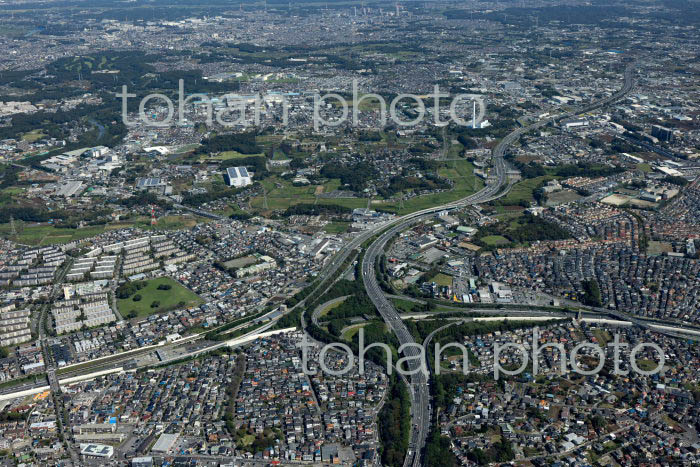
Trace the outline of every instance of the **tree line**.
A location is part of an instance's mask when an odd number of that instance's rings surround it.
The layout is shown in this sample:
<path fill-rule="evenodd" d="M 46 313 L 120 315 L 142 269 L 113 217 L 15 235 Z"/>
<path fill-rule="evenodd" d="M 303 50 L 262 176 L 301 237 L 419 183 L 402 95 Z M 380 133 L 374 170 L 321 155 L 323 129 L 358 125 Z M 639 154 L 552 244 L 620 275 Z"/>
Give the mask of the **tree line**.
<path fill-rule="evenodd" d="M 218 153 L 226 151 L 236 151 L 242 154 L 258 154 L 263 152 L 262 148 L 256 144 L 256 136 L 254 131 L 247 132 L 217 135 L 202 140 L 199 150 L 206 153 Z"/>
<path fill-rule="evenodd" d="M 319 215 L 332 216 L 344 216 L 350 214 L 353 210 L 347 207 L 335 204 L 321 204 L 301 203 L 289 207 L 284 211 L 283 216 L 288 217 L 294 215 L 304 215 L 315 216 Z"/>
<path fill-rule="evenodd" d="M 379 414 L 378 419 L 379 438 L 382 446 L 381 453 L 382 465 L 389 467 L 402 467 L 409 443 L 411 426 L 410 417 L 410 398 L 407 388 L 394 371 L 391 376 L 386 401 Z"/>
<path fill-rule="evenodd" d="M 368 182 L 379 176 L 377 170 L 371 165 L 365 162 L 360 162 L 355 164 L 346 166 L 340 165 L 336 163 L 330 163 L 323 166 L 320 171 L 321 175 L 329 179 L 337 178 L 352 191 L 359 192 L 365 189 Z"/>
<path fill-rule="evenodd" d="M 503 247 L 513 246 L 519 244 L 536 241 L 561 240 L 571 238 L 570 233 L 557 224 L 554 223 L 528 213 L 527 213 L 517 220 L 516 225 L 511 225 L 505 222 L 499 222 L 479 228 L 473 240 L 474 243 L 485 248 L 491 248 L 483 239 L 488 236 L 504 236 L 510 243 L 510 245 L 500 245 Z"/>

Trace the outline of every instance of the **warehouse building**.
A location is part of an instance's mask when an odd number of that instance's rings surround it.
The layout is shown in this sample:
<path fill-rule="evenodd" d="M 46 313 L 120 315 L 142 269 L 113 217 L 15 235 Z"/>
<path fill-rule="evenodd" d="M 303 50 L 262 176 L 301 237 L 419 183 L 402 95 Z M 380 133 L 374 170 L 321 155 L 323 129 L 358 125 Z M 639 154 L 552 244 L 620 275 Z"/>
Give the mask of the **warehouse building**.
<path fill-rule="evenodd" d="M 155 444 L 151 450 L 151 452 L 158 453 L 166 453 L 170 451 L 173 447 L 178 438 L 178 434 L 162 433 Z"/>
<path fill-rule="evenodd" d="M 252 180 L 250 175 L 245 167 L 231 167 L 226 169 L 226 173 L 224 177 L 226 182 L 229 186 L 244 187 L 252 184 Z"/>

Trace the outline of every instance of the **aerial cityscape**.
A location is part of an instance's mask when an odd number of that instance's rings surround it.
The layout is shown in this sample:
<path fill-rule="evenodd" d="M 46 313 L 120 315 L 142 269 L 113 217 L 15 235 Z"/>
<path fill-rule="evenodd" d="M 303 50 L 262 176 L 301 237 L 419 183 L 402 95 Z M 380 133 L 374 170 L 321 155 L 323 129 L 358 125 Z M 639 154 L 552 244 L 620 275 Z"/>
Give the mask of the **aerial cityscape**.
<path fill-rule="evenodd" d="M 354 467 L 559 466 L 700 466 L 700 0 L 495 1 L 269 0 L 0 0 L 0 466 L 350 466 Z"/>

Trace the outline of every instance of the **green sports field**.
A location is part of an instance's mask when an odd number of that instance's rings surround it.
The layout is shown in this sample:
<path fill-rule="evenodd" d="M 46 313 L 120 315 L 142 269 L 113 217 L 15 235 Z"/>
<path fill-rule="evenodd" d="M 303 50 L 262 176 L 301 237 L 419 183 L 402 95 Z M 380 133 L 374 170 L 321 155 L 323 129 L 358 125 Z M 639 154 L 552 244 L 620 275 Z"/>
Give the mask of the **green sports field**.
<path fill-rule="evenodd" d="M 136 312 L 137 317 L 141 318 L 159 312 L 177 308 L 186 308 L 199 305 L 204 302 L 201 298 L 178 282 L 168 277 L 162 277 L 149 280 L 146 286 L 138 291 L 128 298 L 117 300 L 117 305 L 120 313 L 123 317 L 127 317 L 132 311 Z M 170 285 L 172 289 L 166 290 L 158 290 L 158 285 Z M 136 294 L 142 297 L 140 301 L 134 301 L 133 298 Z M 157 307 L 151 307 L 151 304 L 156 301 L 161 304 Z M 178 305 L 183 302 L 185 305 Z"/>

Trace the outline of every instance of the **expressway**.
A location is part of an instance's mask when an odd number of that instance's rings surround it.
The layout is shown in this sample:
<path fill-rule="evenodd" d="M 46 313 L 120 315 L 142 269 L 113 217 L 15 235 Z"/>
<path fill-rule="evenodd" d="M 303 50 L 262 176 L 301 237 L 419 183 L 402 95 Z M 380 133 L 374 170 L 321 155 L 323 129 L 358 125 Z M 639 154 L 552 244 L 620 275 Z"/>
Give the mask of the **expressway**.
<path fill-rule="evenodd" d="M 364 232 L 354 238 L 323 267 L 318 277 L 325 278 L 331 276 L 341 267 L 352 252 L 361 247 L 363 243 L 384 229 L 389 228 L 375 240 L 368 248 L 362 264 L 362 279 L 369 295 L 381 315 L 399 339 L 401 344 L 414 343 L 398 313 L 384 295 L 376 281 L 375 264 L 389 240 L 414 223 L 430 217 L 439 211 L 459 208 L 490 201 L 506 194 L 511 185 L 507 184 L 506 165 L 504 159 L 506 149 L 524 133 L 546 125 L 553 121 L 590 111 L 610 103 L 624 96 L 633 86 L 631 71 L 636 62 L 628 66 L 625 72 L 625 84 L 620 91 L 600 101 L 588 105 L 576 112 L 563 114 L 557 117 L 540 120 L 528 126 L 516 129 L 501 140 L 493 150 L 493 175 L 482 190 L 464 199 L 409 214 Z M 415 429 L 411 434 L 411 441 L 405 465 L 420 466 L 420 455 L 426 439 L 430 413 L 427 377 L 423 372 L 417 372 L 411 379 L 413 425 Z M 118 366 L 135 355 L 119 355 L 108 359 L 77 367 L 72 371 L 65 372 L 62 377 L 91 373 L 98 369 L 107 369 Z M 225 220 L 222 216 L 177 204 L 176 208 L 188 210 L 198 215 L 218 220 Z M 314 298 L 331 286 L 325 281 L 321 281 L 307 297 Z M 196 350 L 197 353 L 219 347 L 222 343 L 207 343 Z M 49 380 L 52 385 L 57 385 L 55 367 L 49 364 Z M 408 347 L 404 356 L 416 357 L 419 351 L 414 347 Z M 416 369 L 418 359 L 411 359 L 408 368 Z M 306 305 L 305 298 L 287 312 Z M 254 330 L 259 332 L 263 328 Z M 39 319 L 41 336 L 41 324 Z"/>
<path fill-rule="evenodd" d="M 509 189 L 504 158 L 507 148 L 524 133 L 544 126 L 552 122 L 597 109 L 622 97 L 632 89 L 632 64 L 625 70 L 625 83 L 620 91 L 598 102 L 589 104 L 578 111 L 562 114 L 515 130 L 502 139 L 492 152 L 493 172 L 485 187 L 480 191 L 464 199 L 409 214 L 362 233 L 355 237 L 324 266 L 317 277 L 326 278 L 336 273 L 352 252 L 360 248 L 366 241 L 385 229 L 389 229 L 382 234 L 368 247 L 361 266 L 363 283 L 376 308 L 402 344 L 415 343 L 395 308 L 385 297 L 377 282 L 375 269 L 376 261 L 384 251 L 387 244 L 392 238 L 415 223 L 433 216 L 437 212 L 487 202 L 505 195 Z M 410 386 L 413 401 L 411 409 L 413 429 L 410 436 L 410 443 L 404 466 L 421 466 L 421 455 L 427 437 L 431 415 L 429 391 L 426 374 L 419 371 L 411 377 Z M 66 372 L 60 377 L 69 377 L 117 367 L 132 359 L 135 355 L 120 355 Z M 226 344 L 207 342 L 182 356 L 211 350 Z M 176 204 L 176 208 L 188 210 L 201 216 L 224 221 L 221 216 Z M 321 281 L 307 297 L 312 300 L 322 294 L 331 284 Z M 605 312 L 644 327 L 650 326 L 625 314 L 602 310 L 591 310 Z M 419 353 L 416 347 L 408 347 L 404 353 L 404 357 L 417 357 Z M 408 361 L 410 370 L 419 370 L 417 358 Z M 662 330 L 656 328 L 652 330 L 673 335 L 679 330 Z M 288 312 L 306 305 L 305 299 L 294 306 Z M 53 386 L 57 375 L 53 371 L 49 378 Z M 259 333 L 270 326 L 254 330 Z M 25 386 L 35 386 L 28 382 Z"/>
<path fill-rule="evenodd" d="M 371 244 L 367 250 L 362 263 L 362 278 L 369 297 L 384 320 L 397 337 L 402 347 L 405 357 L 413 357 L 406 362 L 411 373 L 412 415 L 412 425 L 411 440 L 404 465 L 420 466 L 421 452 L 425 442 L 430 421 L 429 392 L 427 376 L 419 367 L 419 351 L 414 344 L 416 344 L 397 311 L 384 295 L 377 281 L 375 267 L 377 260 L 383 252 L 389 240 L 416 222 L 432 216 L 436 212 L 446 209 L 451 209 L 472 204 L 482 203 L 498 197 L 502 187 L 506 182 L 505 162 L 502 157 L 506 147 L 516 139 L 524 129 L 519 129 L 505 137 L 494 150 L 494 165 L 496 173 L 496 180 L 477 193 L 465 199 L 444 205 L 419 211 L 400 218 L 397 223 Z"/>
<path fill-rule="evenodd" d="M 403 466 L 421 466 L 421 454 L 426 442 L 430 420 L 430 399 L 427 376 L 418 366 L 420 353 L 414 340 L 391 302 L 386 298 L 377 281 L 375 267 L 387 244 L 392 238 L 415 223 L 433 216 L 437 212 L 487 202 L 505 195 L 511 186 L 507 184 L 506 164 L 504 158 L 506 149 L 523 134 L 556 121 L 591 111 L 609 104 L 626 95 L 633 87 L 632 71 L 639 61 L 635 61 L 627 66 L 624 73 L 624 83 L 621 89 L 610 96 L 584 106 L 576 111 L 564 113 L 550 119 L 541 119 L 527 126 L 516 129 L 503 138 L 492 151 L 492 158 L 494 177 L 489 177 L 487 184 L 482 190 L 466 198 L 447 204 L 426 209 L 412 213 L 397 219 L 391 228 L 382 234 L 368 247 L 362 263 L 362 278 L 369 297 L 384 320 L 397 337 L 406 357 L 412 357 L 407 361 L 411 376 L 411 391 L 413 403 L 411 408 L 413 429 L 411 433 L 409 447 Z"/>

